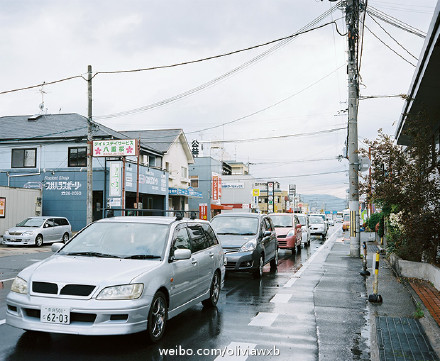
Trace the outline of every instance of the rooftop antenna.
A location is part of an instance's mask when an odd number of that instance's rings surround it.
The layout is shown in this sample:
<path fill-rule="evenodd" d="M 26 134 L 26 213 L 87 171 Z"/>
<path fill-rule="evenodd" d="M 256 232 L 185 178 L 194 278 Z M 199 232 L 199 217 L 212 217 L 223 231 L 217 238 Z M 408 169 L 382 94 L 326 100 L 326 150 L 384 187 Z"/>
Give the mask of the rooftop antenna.
<path fill-rule="evenodd" d="M 45 105 L 44 102 L 44 94 L 46 94 L 46 90 L 45 92 L 43 88 L 45 84 L 45 82 L 44 81 L 39 91 L 41 94 L 41 98 L 42 100 L 40 104 L 39 105 L 40 113 L 43 114 Z"/>

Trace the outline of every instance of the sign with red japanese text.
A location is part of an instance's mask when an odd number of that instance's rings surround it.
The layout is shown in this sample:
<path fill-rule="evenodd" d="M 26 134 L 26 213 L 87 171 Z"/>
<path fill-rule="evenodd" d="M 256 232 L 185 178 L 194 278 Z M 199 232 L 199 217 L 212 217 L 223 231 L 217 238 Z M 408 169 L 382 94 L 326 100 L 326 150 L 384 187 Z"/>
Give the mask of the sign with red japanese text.
<path fill-rule="evenodd" d="M 207 220 L 207 216 L 208 208 L 206 203 L 202 203 L 204 204 L 199 204 L 199 219 L 206 220 Z"/>
<path fill-rule="evenodd" d="M 92 153 L 94 157 L 102 157 L 125 156 L 138 156 L 138 151 L 137 140 L 133 139 L 127 139 L 123 140 L 109 140 L 93 141 L 93 153 Z"/>
<path fill-rule="evenodd" d="M 213 172 L 212 175 L 212 200 L 216 201 L 219 200 L 219 176 L 218 174 Z"/>
<path fill-rule="evenodd" d="M 5 218 L 6 206 L 6 198 L 2 197 L 0 199 L 0 218 Z"/>
<path fill-rule="evenodd" d="M 219 199 L 221 199 L 222 193 L 222 179 L 220 175 L 218 177 L 218 187 Z"/>

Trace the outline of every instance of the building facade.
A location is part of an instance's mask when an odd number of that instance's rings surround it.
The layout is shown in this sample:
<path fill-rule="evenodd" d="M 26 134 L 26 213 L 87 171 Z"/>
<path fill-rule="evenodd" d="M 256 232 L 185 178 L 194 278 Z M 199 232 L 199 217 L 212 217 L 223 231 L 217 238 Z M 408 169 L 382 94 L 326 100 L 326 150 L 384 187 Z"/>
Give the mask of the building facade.
<path fill-rule="evenodd" d="M 86 226 L 87 199 L 87 118 L 77 114 L 45 114 L 36 116 L 17 116 L 1 117 L 2 131 L 0 135 L 0 185 L 10 187 L 37 188 L 42 190 L 42 215 L 64 216 L 69 219 L 73 230 L 78 230 Z M 104 209 L 108 207 L 116 209 L 124 208 L 134 208 L 138 192 L 139 194 L 139 208 L 159 209 L 164 210 L 168 208 L 168 173 L 155 165 L 161 164 L 163 153 L 140 143 L 140 153 L 139 178 L 137 170 L 137 161 L 132 157 L 93 158 L 93 220 L 101 218 L 105 215 Z M 128 139 L 126 136 L 94 122 L 93 135 L 94 140 Z M 143 163 L 151 159 L 161 160 L 154 164 Z"/>

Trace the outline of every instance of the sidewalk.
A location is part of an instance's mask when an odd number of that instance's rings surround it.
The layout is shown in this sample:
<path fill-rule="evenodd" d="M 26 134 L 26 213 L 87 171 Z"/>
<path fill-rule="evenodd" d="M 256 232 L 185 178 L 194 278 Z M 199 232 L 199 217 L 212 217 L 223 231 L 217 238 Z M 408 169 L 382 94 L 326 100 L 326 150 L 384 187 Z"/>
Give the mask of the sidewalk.
<path fill-rule="evenodd" d="M 440 360 L 440 328 L 435 320 L 440 314 L 435 312 L 440 310 L 439 292 L 422 282 L 401 280 L 396 277 L 384 256 L 380 255 L 379 270 L 379 293 L 384 301 L 380 304 L 368 303 L 368 295 L 372 293 L 374 274 L 372 267 L 372 260 L 378 248 L 373 239 L 368 239 L 368 234 L 361 233 L 361 240 L 367 242 L 369 253 L 367 259 L 371 276 L 365 278 L 358 273 L 362 270 L 362 260 L 349 256 L 350 247 L 349 240 L 339 237 L 335 240 L 326 242 L 326 247 L 302 272 L 300 279 L 305 282 L 320 274 L 319 281 L 315 283 L 313 294 L 318 340 L 319 360 L 370 360 L 377 361 L 400 360 Z M 432 317 L 424 306 L 418 295 L 424 299 L 429 300 Z M 423 310 L 425 316 L 419 319 L 415 318 L 416 311 Z"/>
<path fill-rule="evenodd" d="M 382 254 L 379 263 L 379 274 L 378 293 L 382 296 L 383 302 L 378 304 L 369 302 L 368 307 L 370 314 L 371 340 L 371 360 L 378 360 L 382 361 L 389 360 L 439 360 L 440 348 L 439 338 L 440 329 L 427 310 L 423 307 L 423 303 L 407 280 L 396 277 L 392 268 Z M 374 268 L 372 270 L 373 260 L 378 249 L 376 244 L 368 234 L 361 233 L 361 242 L 366 241 L 369 253 L 367 257 L 369 270 L 372 276 L 366 277 L 366 286 L 368 295 L 373 293 Z M 419 318 L 421 314 L 423 310 L 424 317 Z"/>

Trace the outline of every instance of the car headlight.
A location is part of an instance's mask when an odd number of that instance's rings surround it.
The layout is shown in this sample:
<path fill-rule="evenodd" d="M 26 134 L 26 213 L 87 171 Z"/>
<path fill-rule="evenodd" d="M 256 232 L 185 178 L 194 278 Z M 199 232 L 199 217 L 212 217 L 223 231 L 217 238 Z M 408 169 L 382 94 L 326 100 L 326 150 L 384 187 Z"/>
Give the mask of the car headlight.
<path fill-rule="evenodd" d="M 22 294 L 27 294 L 28 290 L 27 283 L 28 282 L 17 276 L 14 280 L 11 287 L 11 291 Z"/>
<path fill-rule="evenodd" d="M 251 251 L 255 250 L 257 244 L 256 239 L 253 239 L 247 242 L 240 248 L 240 252 L 244 252 Z"/>
<path fill-rule="evenodd" d="M 97 299 L 104 300 L 121 300 L 136 299 L 140 297 L 142 293 L 143 289 L 143 284 L 125 284 L 127 285 L 122 285 L 107 287 L 102 290 L 97 297 Z"/>
<path fill-rule="evenodd" d="M 286 237 L 290 237 L 294 236 L 295 233 L 294 230 L 290 230 L 287 235 Z"/>
<path fill-rule="evenodd" d="M 21 234 L 24 236 L 29 236 L 33 234 L 35 232 L 31 231 L 26 231 Z"/>
<path fill-rule="evenodd" d="M 9 231 L 7 229 L 4 234 L 5 235 L 9 235 Z"/>

